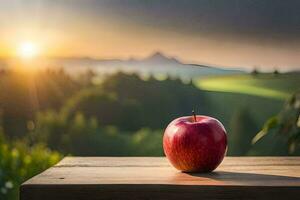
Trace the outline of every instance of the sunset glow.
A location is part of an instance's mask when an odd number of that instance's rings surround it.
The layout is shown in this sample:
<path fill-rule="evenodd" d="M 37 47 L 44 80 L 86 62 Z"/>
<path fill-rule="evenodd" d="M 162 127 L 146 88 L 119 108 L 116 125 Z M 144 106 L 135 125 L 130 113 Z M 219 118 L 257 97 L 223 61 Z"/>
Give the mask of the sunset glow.
<path fill-rule="evenodd" d="M 45 57 L 87 57 L 105 59 L 115 59 L 144 58 L 154 52 L 159 51 L 171 56 L 176 57 L 186 63 L 207 64 L 225 67 L 233 67 L 251 69 L 255 66 L 264 70 L 271 70 L 275 68 L 280 68 L 285 71 L 299 69 L 300 62 L 298 58 L 300 50 L 298 4 L 279 2 L 275 4 L 270 1 L 260 4 L 255 4 L 250 1 L 241 1 L 219 2 L 217 7 L 209 0 L 201 1 L 194 0 L 188 3 L 184 1 L 172 1 L 168 3 L 162 3 L 158 1 L 145 2 L 139 1 L 132 4 L 123 4 L 118 1 L 74 1 L 55 1 L 45 0 L 41 1 L 33 0 L 24 1 L 4 0 L 0 4 L 0 57 L 14 57 L 31 58 L 37 55 Z M 277 15 L 284 5 L 287 10 L 281 16 Z M 281 17 L 270 23 L 274 16 Z M 27 39 L 35 41 L 26 43 Z"/>

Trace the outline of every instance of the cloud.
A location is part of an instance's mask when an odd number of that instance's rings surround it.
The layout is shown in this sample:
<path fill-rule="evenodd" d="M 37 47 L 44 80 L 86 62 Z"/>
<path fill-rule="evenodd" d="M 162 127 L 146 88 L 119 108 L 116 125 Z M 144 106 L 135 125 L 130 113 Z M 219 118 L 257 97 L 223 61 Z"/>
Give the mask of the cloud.
<path fill-rule="evenodd" d="M 299 13 L 300 7 L 300 1 L 294 0 L 285 1 L 279 0 L 241 0 L 243 1 L 235 0 L 226 1 L 218 0 L 172 0 L 160 1 L 156 0 L 148 1 L 141 1 L 133 0 L 129 1 L 113 0 L 101 2 L 94 9 L 100 8 L 105 2 L 105 8 L 111 12 L 117 20 L 123 21 L 153 28 L 162 29 L 180 33 L 216 37 L 227 37 L 241 40 L 258 41 L 268 41 L 271 43 L 282 43 L 282 41 L 289 42 L 293 44 L 300 41 L 300 17 Z"/>

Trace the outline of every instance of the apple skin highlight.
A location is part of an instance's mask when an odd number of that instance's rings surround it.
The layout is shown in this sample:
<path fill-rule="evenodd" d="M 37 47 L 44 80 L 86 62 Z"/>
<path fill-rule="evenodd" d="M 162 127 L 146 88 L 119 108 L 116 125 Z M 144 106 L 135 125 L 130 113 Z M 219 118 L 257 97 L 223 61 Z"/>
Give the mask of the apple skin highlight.
<path fill-rule="evenodd" d="M 217 168 L 222 161 L 227 151 L 227 137 L 225 127 L 216 119 L 211 117 L 200 115 L 192 116 L 181 117 L 174 120 L 169 124 L 164 133 L 163 142 L 164 153 L 172 165 L 177 169 L 184 172 L 210 172 Z"/>

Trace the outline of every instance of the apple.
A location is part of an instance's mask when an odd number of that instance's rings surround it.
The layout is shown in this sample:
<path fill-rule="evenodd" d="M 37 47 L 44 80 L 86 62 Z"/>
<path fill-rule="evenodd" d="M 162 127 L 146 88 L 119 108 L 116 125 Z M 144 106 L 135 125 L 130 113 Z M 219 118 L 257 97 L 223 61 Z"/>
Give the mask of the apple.
<path fill-rule="evenodd" d="M 165 130 L 163 138 L 163 146 L 165 155 L 173 166 L 179 170 L 185 172 L 210 172 L 217 168 L 222 161 L 227 151 L 227 140 L 226 131 L 221 122 L 214 118 L 202 115 L 194 115 L 192 116 L 187 116 L 178 118 L 172 121 Z"/>

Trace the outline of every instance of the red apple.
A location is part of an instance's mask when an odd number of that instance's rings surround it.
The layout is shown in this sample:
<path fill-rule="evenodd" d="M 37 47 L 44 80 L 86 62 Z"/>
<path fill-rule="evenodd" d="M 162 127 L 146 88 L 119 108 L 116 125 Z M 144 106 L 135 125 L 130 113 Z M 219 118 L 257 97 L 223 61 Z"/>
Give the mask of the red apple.
<path fill-rule="evenodd" d="M 179 170 L 186 172 L 210 172 L 217 168 L 218 165 L 222 162 L 227 150 L 227 140 L 226 131 L 223 125 L 217 119 L 207 116 L 195 115 L 191 116 L 181 117 L 174 120 L 169 124 L 165 131 L 163 139 L 163 146 L 165 154 L 173 166 Z"/>

